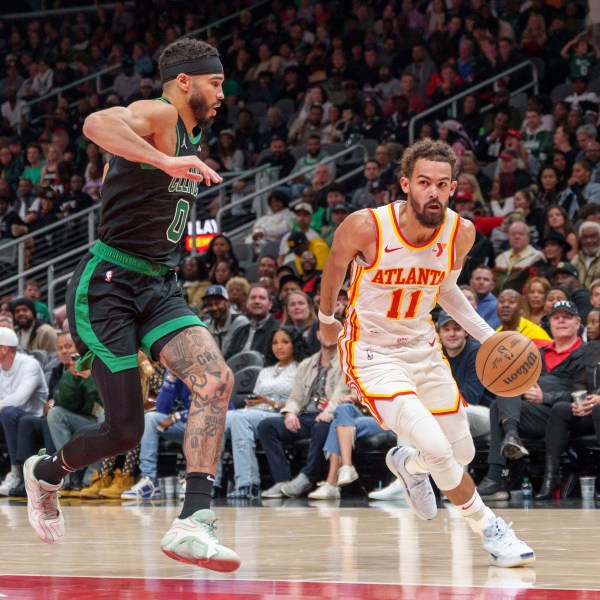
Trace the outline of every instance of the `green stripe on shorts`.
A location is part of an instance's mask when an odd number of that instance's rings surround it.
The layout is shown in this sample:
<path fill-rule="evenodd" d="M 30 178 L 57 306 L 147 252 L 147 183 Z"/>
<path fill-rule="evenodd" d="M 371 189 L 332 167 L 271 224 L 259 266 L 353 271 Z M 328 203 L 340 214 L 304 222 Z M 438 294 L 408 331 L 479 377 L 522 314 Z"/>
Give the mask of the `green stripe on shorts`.
<path fill-rule="evenodd" d="M 151 349 L 152 345 L 163 337 L 175 331 L 192 326 L 198 326 L 207 327 L 196 315 L 190 314 L 191 315 L 182 316 L 165 322 L 148 332 L 142 339 L 140 343 L 141 349 L 149 356 L 151 356 Z"/>
<path fill-rule="evenodd" d="M 137 368 L 138 364 L 137 353 L 132 355 L 117 357 L 101 343 L 93 330 L 90 320 L 88 292 L 90 281 L 95 270 L 102 259 L 94 256 L 86 265 L 76 289 L 74 302 L 75 324 L 76 331 L 83 342 L 89 349 L 85 356 L 79 361 L 77 366 L 79 370 L 90 368 L 94 356 L 98 357 L 109 369 L 113 373 L 132 368 Z"/>

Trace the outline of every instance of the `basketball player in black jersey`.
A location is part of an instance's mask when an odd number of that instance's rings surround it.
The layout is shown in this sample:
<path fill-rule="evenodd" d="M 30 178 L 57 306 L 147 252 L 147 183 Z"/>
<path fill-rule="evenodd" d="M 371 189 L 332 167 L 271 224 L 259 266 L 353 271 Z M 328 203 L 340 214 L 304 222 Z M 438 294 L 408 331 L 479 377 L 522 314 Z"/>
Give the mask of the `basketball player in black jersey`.
<path fill-rule="evenodd" d="M 162 551 L 177 560 L 219 571 L 233 571 L 241 565 L 237 553 L 220 544 L 214 533 L 215 514 L 210 510 L 212 483 L 219 457 L 233 377 L 210 334 L 179 293 L 173 268 L 180 262 L 180 244 L 191 204 L 196 200 L 199 183 L 209 186 L 223 179 L 197 157 L 202 129 L 209 126 L 223 98 L 223 68 L 216 49 L 201 40 L 184 39 L 167 46 L 158 61 L 164 95 L 158 99 L 137 101 L 127 107 L 114 107 L 89 115 L 84 124 L 85 136 L 113 155 L 105 174 L 98 242 L 80 262 L 69 285 L 67 300 L 70 328 L 80 355 L 78 369 L 90 369 L 105 408 L 105 422 L 94 429 L 78 432 L 55 456 L 32 456 L 24 466 L 30 522 L 37 536 L 47 543 L 57 543 L 64 534 L 64 520 L 58 501 L 63 476 L 108 456 L 122 454 L 139 443 L 144 427 L 144 414 L 137 360 L 138 348 L 164 365 L 187 384 L 192 393 L 184 443 L 187 465 L 186 494 L 181 513 L 161 542 Z"/>

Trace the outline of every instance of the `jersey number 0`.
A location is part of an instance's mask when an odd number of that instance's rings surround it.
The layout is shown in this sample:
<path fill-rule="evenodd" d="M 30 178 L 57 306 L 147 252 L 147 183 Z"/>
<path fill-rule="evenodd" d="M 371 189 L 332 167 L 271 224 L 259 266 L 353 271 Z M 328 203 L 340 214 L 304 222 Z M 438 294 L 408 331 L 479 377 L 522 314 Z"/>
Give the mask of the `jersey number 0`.
<path fill-rule="evenodd" d="M 167 231 L 167 236 L 168 240 L 175 244 L 179 242 L 183 234 L 186 225 L 190 207 L 190 204 L 187 200 L 180 198 L 177 203 L 175 210 L 175 214 L 171 223 Z"/>

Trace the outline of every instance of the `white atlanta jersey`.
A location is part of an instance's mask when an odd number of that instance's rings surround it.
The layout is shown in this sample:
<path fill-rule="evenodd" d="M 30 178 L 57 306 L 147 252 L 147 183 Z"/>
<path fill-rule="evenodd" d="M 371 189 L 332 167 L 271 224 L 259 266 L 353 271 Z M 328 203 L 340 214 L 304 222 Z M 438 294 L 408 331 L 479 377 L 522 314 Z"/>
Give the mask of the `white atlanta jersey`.
<path fill-rule="evenodd" d="M 398 224 L 399 201 L 370 211 L 376 226 L 376 254 L 373 263 L 369 266 L 357 258 L 353 263 L 347 317 L 342 337 L 348 340 L 381 346 L 398 346 L 424 336 L 430 341 L 436 333 L 429 313 L 436 305 L 440 285 L 453 266 L 455 257 L 455 244 L 460 218 L 453 210 L 447 209 L 444 222 L 424 245 L 413 245 L 403 235 Z"/>

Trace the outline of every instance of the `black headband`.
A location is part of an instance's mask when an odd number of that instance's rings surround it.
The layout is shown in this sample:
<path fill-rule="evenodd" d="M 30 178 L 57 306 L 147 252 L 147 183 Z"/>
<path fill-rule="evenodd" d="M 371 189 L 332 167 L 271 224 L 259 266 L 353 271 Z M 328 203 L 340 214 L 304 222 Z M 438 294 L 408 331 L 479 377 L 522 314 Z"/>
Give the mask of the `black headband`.
<path fill-rule="evenodd" d="M 163 84 L 176 78 L 179 74 L 183 73 L 187 75 L 199 75 L 224 74 L 223 66 L 218 56 L 209 56 L 203 58 L 191 60 L 184 60 L 178 63 L 164 67 L 161 71 L 161 81 Z"/>

